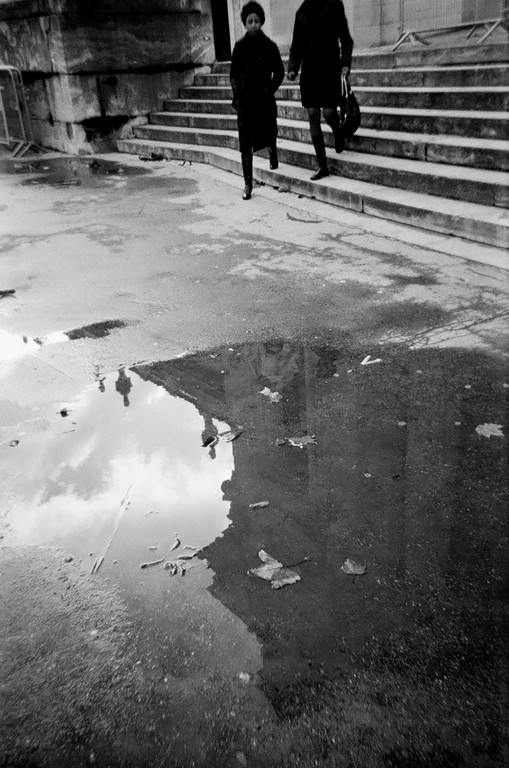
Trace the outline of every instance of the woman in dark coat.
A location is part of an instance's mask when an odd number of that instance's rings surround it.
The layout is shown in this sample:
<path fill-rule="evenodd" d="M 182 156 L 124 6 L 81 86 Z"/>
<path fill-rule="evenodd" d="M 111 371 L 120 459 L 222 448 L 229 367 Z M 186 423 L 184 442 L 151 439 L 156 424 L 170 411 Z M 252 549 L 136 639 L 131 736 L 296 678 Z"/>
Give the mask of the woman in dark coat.
<path fill-rule="evenodd" d="M 242 199 L 248 200 L 251 196 L 253 180 L 253 153 L 263 148 L 269 147 L 270 167 L 275 170 L 278 166 L 276 142 L 277 132 L 277 111 L 275 94 L 284 78 L 284 69 L 278 47 L 260 30 L 266 20 L 263 9 L 257 2 L 248 2 L 242 9 L 241 18 L 246 30 L 245 36 L 236 43 L 232 56 L 230 78 L 233 94 L 233 106 L 238 114 L 239 141 L 245 185 Z"/>
<path fill-rule="evenodd" d="M 288 79 L 295 80 L 301 66 L 300 88 L 302 105 L 307 108 L 311 135 L 318 162 L 318 170 L 310 179 L 316 180 L 329 175 L 321 123 L 320 109 L 323 109 L 325 119 L 333 131 L 335 139 L 335 148 L 338 153 L 344 150 L 344 140 L 340 126 L 337 109 L 340 102 L 341 82 L 341 74 L 348 76 L 350 70 L 353 46 L 342 0 L 304 0 L 296 15 L 288 67 Z"/>

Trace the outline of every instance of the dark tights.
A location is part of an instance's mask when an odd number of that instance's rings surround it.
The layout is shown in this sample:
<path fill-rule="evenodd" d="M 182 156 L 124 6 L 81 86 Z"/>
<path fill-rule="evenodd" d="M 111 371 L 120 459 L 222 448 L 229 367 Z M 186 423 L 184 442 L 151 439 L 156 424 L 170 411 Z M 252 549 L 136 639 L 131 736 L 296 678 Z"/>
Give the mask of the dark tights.
<path fill-rule="evenodd" d="M 313 140 L 319 140 L 323 135 L 321 125 L 321 107 L 308 107 L 307 110 L 311 136 Z M 332 107 L 324 107 L 323 112 L 325 120 L 334 132 L 336 131 L 338 123 L 338 118 L 336 108 Z"/>

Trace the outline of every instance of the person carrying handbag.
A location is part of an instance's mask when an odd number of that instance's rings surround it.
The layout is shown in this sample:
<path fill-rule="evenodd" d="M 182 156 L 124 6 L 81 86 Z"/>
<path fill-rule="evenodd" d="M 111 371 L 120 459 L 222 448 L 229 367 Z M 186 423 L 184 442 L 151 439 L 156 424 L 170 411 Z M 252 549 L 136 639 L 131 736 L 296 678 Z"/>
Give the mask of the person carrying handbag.
<path fill-rule="evenodd" d="M 318 180 L 329 175 L 324 139 L 321 124 L 321 109 L 326 121 L 333 131 L 336 152 L 341 153 L 344 149 L 344 137 L 337 110 L 341 100 L 341 75 L 348 77 L 351 66 L 353 43 L 349 30 L 342 0 L 304 0 L 296 14 L 288 66 L 288 79 L 294 81 L 301 68 L 300 85 L 301 103 L 307 110 L 311 136 L 318 163 L 318 170 L 311 176 L 311 180 Z"/>

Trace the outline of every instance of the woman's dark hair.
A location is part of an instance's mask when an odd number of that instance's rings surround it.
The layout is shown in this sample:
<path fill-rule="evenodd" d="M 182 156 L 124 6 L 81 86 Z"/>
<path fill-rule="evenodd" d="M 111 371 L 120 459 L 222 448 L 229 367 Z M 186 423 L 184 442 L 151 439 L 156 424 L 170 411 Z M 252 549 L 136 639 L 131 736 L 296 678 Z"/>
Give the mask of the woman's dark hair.
<path fill-rule="evenodd" d="M 252 1 L 254 2 L 249 2 L 245 5 L 243 7 L 241 11 L 241 21 L 245 27 L 248 16 L 254 13 L 258 16 L 262 26 L 265 22 L 265 13 L 263 9 L 259 3 Z"/>

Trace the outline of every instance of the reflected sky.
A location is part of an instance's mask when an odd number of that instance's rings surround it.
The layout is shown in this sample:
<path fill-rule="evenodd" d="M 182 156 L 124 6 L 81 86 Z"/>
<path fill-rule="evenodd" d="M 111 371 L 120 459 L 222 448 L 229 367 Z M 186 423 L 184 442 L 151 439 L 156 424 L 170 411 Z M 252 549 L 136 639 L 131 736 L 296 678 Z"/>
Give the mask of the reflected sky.
<path fill-rule="evenodd" d="M 25 543 L 60 545 L 83 560 L 102 553 L 113 535 L 122 500 L 129 496 L 109 553 L 119 560 L 148 560 L 153 545 L 162 556 L 167 555 L 176 530 L 183 542 L 201 547 L 215 539 L 228 524 L 229 503 L 224 501 L 220 485 L 231 477 L 233 468 L 232 445 L 221 441 L 213 453 L 201 447 L 204 422 L 195 406 L 138 377 L 133 371 L 122 371 L 102 378 L 85 390 L 78 400 L 68 405 L 68 416 L 62 417 L 56 410 L 50 417 L 50 430 L 26 437 L 19 446 L 16 461 L 24 460 L 24 499 L 15 516 L 16 539 Z M 220 431 L 229 427 L 218 422 L 214 426 Z M 120 552 L 115 536 L 124 543 Z"/>

